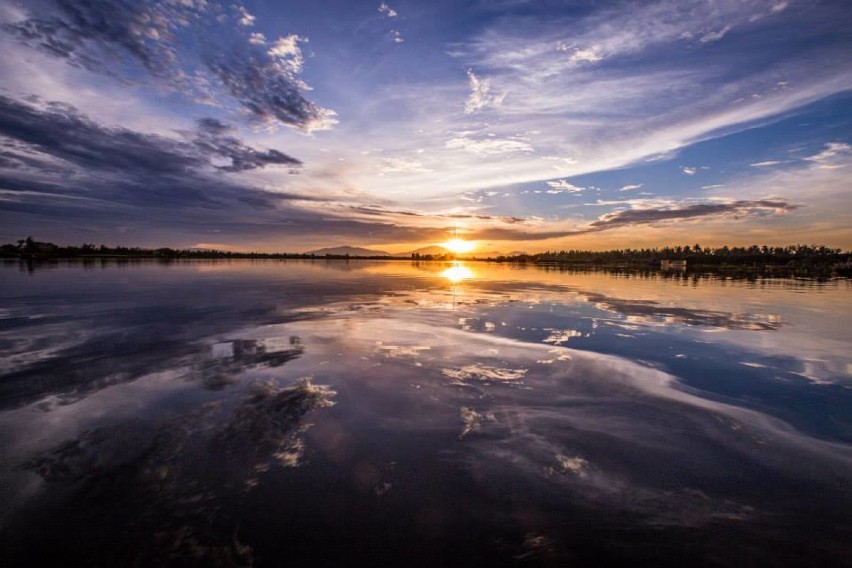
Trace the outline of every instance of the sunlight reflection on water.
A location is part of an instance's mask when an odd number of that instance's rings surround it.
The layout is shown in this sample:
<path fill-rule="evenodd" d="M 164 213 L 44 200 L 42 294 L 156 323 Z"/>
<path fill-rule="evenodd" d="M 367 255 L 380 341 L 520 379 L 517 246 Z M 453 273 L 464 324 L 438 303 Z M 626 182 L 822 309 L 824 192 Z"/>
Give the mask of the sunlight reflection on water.
<path fill-rule="evenodd" d="M 419 548 L 455 551 L 444 564 L 503 565 L 524 557 L 558 565 L 623 549 L 624 559 L 665 566 L 699 550 L 736 561 L 736 543 L 757 547 L 766 564 L 791 564 L 796 547 L 805 547 L 826 566 L 851 551 L 842 529 L 852 502 L 842 488 L 852 483 L 852 427 L 848 322 L 852 289 L 846 281 L 804 283 L 784 280 L 746 283 L 718 279 L 578 273 L 479 263 L 318 261 L 109 265 L 95 272 L 74 264 L 27 272 L 5 267 L 8 304 L 0 306 L 0 450 L 2 469 L 0 531 L 14 526 L 13 550 L 25 559 L 83 557 L 97 564 L 119 556 L 123 564 L 149 565 L 190 555 L 200 563 L 240 565 L 320 564 L 340 558 L 367 560 L 380 552 L 389 564 L 399 564 Z M 804 523 L 814 528 L 804 535 L 792 528 Z"/>
<path fill-rule="evenodd" d="M 452 282 L 456 283 L 461 281 L 475 278 L 474 272 L 466 266 L 460 263 L 457 263 L 442 272 L 441 275 Z"/>

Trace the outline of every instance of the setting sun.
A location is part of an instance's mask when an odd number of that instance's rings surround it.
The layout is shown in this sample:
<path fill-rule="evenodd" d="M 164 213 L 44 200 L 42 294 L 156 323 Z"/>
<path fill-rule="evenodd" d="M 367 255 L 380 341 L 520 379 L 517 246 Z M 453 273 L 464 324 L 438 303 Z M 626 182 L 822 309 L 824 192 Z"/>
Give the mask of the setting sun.
<path fill-rule="evenodd" d="M 443 247 L 449 250 L 454 253 L 466 253 L 472 251 L 475 247 L 474 242 L 462 240 L 463 239 L 454 238 L 442 244 Z"/>

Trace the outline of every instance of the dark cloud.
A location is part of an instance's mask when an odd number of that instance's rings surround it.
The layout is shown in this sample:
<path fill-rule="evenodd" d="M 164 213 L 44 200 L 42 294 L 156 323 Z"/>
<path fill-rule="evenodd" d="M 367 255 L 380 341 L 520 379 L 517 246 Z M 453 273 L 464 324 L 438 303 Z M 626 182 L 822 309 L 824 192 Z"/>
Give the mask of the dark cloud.
<path fill-rule="evenodd" d="M 135 2 L 124 0 L 44 0 L 30 5 L 31 14 L 38 15 L 5 27 L 24 43 L 75 65 L 97 72 L 109 72 L 115 62 L 127 55 L 156 77 L 175 79 L 181 74 L 176 64 L 177 57 L 171 43 L 177 30 L 188 25 L 201 14 L 192 3 L 147 1 Z"/>
<path fill-rule="evenodd" d="M 266 191 L 217 172 L 236 172 L 276 165 L 299 167 L 300 161 L 276 150 L 256 150 L 237 139 L 228 125 L 212 120 L 201 120 L 196 131 L 183 134 L 183 138 L 171 138 L 98 124 L 72 107 L 58 103 L 35 105 L 0 96 L 0 136 L 3 140 L 0 152 L 0 188 L 7 196 L 3 203 L 3 211 L 101 221 L 117 213 L 130 218 L 152 217 L 150 208 L 157 208 L 156 219 L 145 220 L 150 223 L 175 221 L 187 223 L 185 209 L 206 210 L 202 217 L 210 220 L 222 218 L 217 211 L 243 212 L 273 211 L 285 200 L 295 198 L 294 194 Z M 225 165 L 216 164 L 220 160 L 228 161 Z"/>
<path fill-rule="evenodd" d="M 8 166 L 23 165 L 44 165 L 45 161 L 25 152 L 33 150 L 89 171 L 95 170 L 160 178 L 186 174 L 191 170 L 198 170 L 210 164 L 213 158 L 224 158 L 231 161 L 229 165 L 213 166 L 222 171 L 235 172 L 261 168 L 271 165 L 300 166 L 300 161 L 277 150 L 261 151 L 248 146 L 232 135 L 232 128 L 214 119 L 199 120 L 197 130 L 188 141 L 141 133 L 122 128 L 110 128 L 97 124 L 71 106 L 58 103 L 36 106 L 0 96 L 0 134 L 13 141 L 17 151 L 9 150 L 0 153 Z"/>
<path fill-rule="evenodd" d="M 306 131 L 327 127 L 334 123 L 333 113 L 306 99 L 302 93 L 308 88 L 300 78 L 302 56 L 298 44 L 303 38 L 292 36 L 281 38 L 270 47 L 252 43 L 243 23 L 244 11 L 240 5 L 198 1 L 118 0 L 41 0 L 27 5 L 31 18 L 4 26 L 5 30 L 24 44 L 79 67 L 128 80 L 137 80 L 139 67 L 175 91 L 188 95 L 196 101 L 209 101 L 216 98 L 216 85 L 234 98 L 256 120 L 272 124 L 279 123 Z"/>
<path fill-rule="evenodd" d="M 371 223 L 346 218 L 344 212 L 312 211 L 296 207 L 293 202 L 317 201 L 315 197 L 262 188 L 238 176 L 224 174 L 275 165 L 297 167 L 300 161 L 275 150 L 255 150 L 235 137 L 233 128 L 215 119 L 201 119 L 195 129 L 173 138 L 100 125 L 68 104 L 25 102 L 0 95 L 0 235 L 9 240 L 35 232 L 43 238 L 64 242 L 83 240 L 133 245 L 160 244 L 178 245 L 190 238 L 197 242 L 214 232 L 226 235 L 229 241 L 255 247 L 274 238 L 276 249 L 283 238 L 306 238 L 315 242 L 317 238 L 368 241 L 403 241 L 445 236 L 444 228 L 410 228 L 380 217 Z M 223 166 L 216 163 L 220 158 L 230 162 Z M 130 233 L 119 232 L 129 227 Z"/>
<path fill-rule="evenodd" d="M 590 224 L 590 230 L 602 230 L 640 224 L 651 224 L 662 221 L 685 220 L 705 217 L 726 216 L 730 215 L 737 216 L 745 215 L 752 216 L 791 211 L 801 206 L 792 204 L 783 199 L 763 199 L 753 201 L 743 200 L 715 203 L 702 203 L 667 209 L 633 209 L 622 211 L 618 211 L 604 215 L 596 221 Z"/>
<path fill-rule="evenodd" d="M 453 219 L 468 219 L 491 220 L 497 220 L 509 224 L 515 224 L 524 222 L 526 220 L 520 217 L 508 216 L 475 215 L 471 214 L 453 214 L 446 216 Z"/>
<path fill-rule="evenodd" d="M 0 96 L 0 134 L 40 152 L 87 170 L 94 170 L 130 173 L 147 173 L 156 172 L 161 175 L 181 174 L 190 169 L 202 166 L 204 162 L 200 153 L 194 147 L 178 141 L 155 135 L 144 134 L 121 128 L 108 128 L 95 123 L 72 107 L 59 103 L 50 103 L 44 106 L 36 106 Z"/>
<path fill-rule="evenodd" d="M 220 170 L 228 172 L 237 172 L 262 168 L 268 165 L 281 165 L 293 167 L 298 167 L 302 165 L 301 161 L 274 149 L 260 151 L 245 145 L 238 139 L 230 134 L 235 130 L 213 118 L 206 118 L 198 121 L 198 132 L 193 141 L 196 147 L 208 155 L 224 157 L 232 161 L 230 165 L 218 166 Z"/>
<path fill-rule="evenodd" d="M 486 228 L 471 235 L 472 238 L 502 240 L 543 240 L 582 235 L 630 226 L 652 225 L 663 222 L 671 222 L 695 220 L 706 218 L 731 217 L 756 217 L 793 211 L 801 206 L 780 198 L 756 200 L 741 200 L 726 202 L 703 203 L 663 208 L 630 209 L 606 214 L 585 226 L 580 226 L 575 229 L 559 231 L 538 231 L 509 228 Z"/>
<path fill-rule="evenodd" d="M 351 211 L 368 215 L 377 216 L 398 215 L 412 217 L 423 217 L 423 214 L 402 210 L 390 210 L 374 206 L 357 206 L 353 205 L 346 208 Z"/>
<path fill-rule="evenodd" d="M 38 154 L 33 152 L 27 147 L 17 143 L 12 140 L 4 140 L 0 142 L 0 169 L 28 170 L 33 172 L 52 173 L 71 173 L 71 169 L 60 164 L 52 163 L 50 161 L 40 158 Z"/>
<path fill-rule="evenodd" d="M 320 107 L 304 98 L 301 92 L 305 87 L 297 77 L 291 65 L 283 65 L 279 59 L 249 45 L 244 50 L 254 52 L 251 56 L 238 49 L 223 51 L 206 58 L 206 65 L 219 79 L 233 97 L 258 120 L 269 123 L 278 122 L 307 131 L 324 128 L 334 123 L 334 113 Z"/>
<path fill-rule="evenodd" d="M 403 216 L 424 218 L 428 218 L 433 220 L 444 219 L 458 220 L 459 219 L 470 219 L 500 222 L 508 224 L 514 224 L 521 223 L 525 220 L 519 217 L 505 216 L 479 215 L 469 214 L 432 214 L 418 213 L 406 210 L 392 210 L 383 208 L 376 206 L 353 206 L 347 206 L 348 210 L 368 215 L 377 216 Z"/>

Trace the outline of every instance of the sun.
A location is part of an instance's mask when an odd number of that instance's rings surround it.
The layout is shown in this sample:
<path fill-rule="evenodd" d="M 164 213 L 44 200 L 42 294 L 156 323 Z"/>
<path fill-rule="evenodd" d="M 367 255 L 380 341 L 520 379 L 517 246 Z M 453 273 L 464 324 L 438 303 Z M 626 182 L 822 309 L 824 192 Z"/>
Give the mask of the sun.
<path fill-rule="evenodd" d="M 456 238 L 454 238 L 442 244 L 443 247 L 449 250 L 454 253 L 466 253 L 472 251 L 475 247 L 475 243 Z"/>

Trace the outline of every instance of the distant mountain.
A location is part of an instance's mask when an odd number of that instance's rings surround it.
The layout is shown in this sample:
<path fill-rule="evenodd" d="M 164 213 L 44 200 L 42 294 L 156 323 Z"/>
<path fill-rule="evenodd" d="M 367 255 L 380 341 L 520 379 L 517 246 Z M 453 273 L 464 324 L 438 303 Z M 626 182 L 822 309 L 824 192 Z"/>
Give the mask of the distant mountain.
<path fill-rule="evenodd" d="M 450 251 L 444 247 L 436 245 L 433 245 L 420 248 L 400 256 L 410 256 L 414 254 L 427 255 L 437 255 L 450 254 Z"/>
<path fill-rule="evenodd" d="M 344 256 L 346 255 L 359 257 L 376 256 L 392 256 L 391 254 L 385 251 L 368 249 L 366 248 L 347 246 L 340 246 L 338 247 L 324 248 L 310 251 L 306 254 L 312 254 L 321 256 L 326 255 Z"/>
<path fill-rule="evenodd" d="M 501 256 L 515 256 L 528 254 L 522 251 L 514 251 L 508 254 L 494 250 L 474 250 L 469 252 L 456 254 L 455 257 L 460 259 L 481 258 L 495 258 Z M 454 254 L 448 249 L 438 245 L 433 245 L 420 248 L 405 254 L 395 255 L 398 256 L 410 256 L 414 254 L 439 256 L 446 254 Z"/>
<path fill-rule="evenodd" d="M 319 256 L 329 255 L 338 256 L 364 257 L 377 256 L 410 257 L 415 254 L 422 256 L 431 255 L 435 257 L 454 254 L 448 249 L 439 245 L 432 245 L 419 248 L 409 252 L 394 254 L 379 250 L 374 250 L 366 248 L 349 246 L 343 246 L 326 248 L 310 251 L 307 253 Z M 474 258 L 492 258 L 500 256 L 515 256 L 527 254 L 521 251 L 516 251 L 506 254 L 499 251 L 486 251 L 480 250 L 455 255 L 458 259 Z"/>

